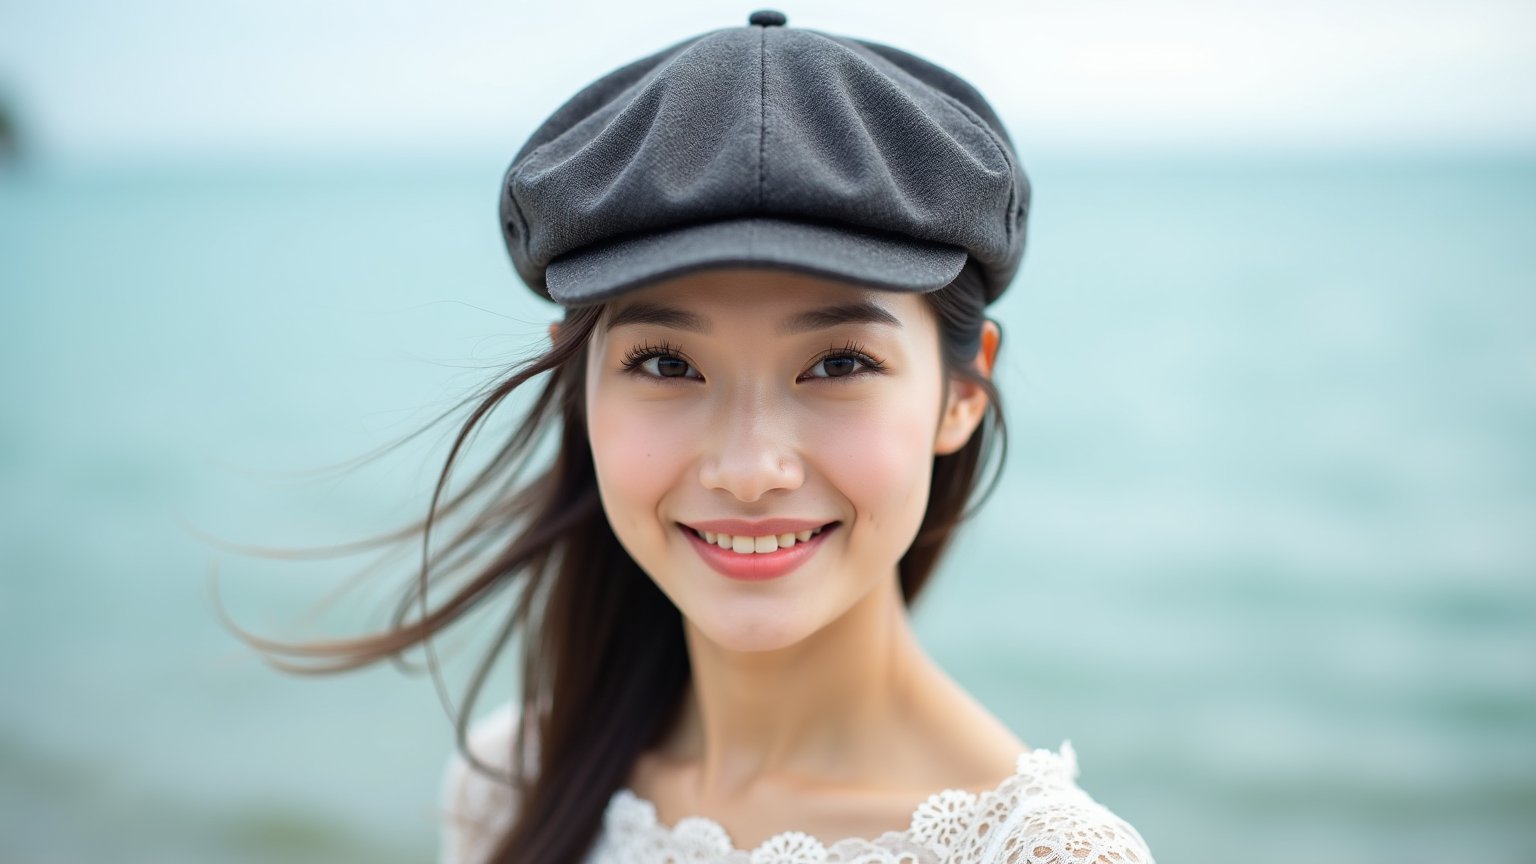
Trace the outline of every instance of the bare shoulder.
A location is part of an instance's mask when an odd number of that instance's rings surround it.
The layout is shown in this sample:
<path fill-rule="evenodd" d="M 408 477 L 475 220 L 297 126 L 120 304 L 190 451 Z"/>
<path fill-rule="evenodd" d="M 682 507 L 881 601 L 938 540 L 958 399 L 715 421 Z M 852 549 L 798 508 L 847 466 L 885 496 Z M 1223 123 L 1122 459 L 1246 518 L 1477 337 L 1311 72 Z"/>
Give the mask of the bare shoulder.
<path fill-rule="evenodd" d="M 948 777 L 947 787 L 978 791 L 992 788 L 1002 779 L 1013 773 L 1019 756 L 1030 749 L 1017 735 L 988 708 L 947 675 L 940 674 L 937 679 L 936 692 L 919 713 L 925 720 L 933 746 L 929 750 Z"/>

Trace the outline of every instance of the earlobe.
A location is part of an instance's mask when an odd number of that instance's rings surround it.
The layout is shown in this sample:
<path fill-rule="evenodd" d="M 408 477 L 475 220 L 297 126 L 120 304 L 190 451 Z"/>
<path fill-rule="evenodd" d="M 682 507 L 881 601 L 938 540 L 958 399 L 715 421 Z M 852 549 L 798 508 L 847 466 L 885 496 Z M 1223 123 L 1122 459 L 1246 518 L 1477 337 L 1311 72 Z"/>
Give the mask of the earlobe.
<path fill-rule="evenodd" d="M 560 327 L 560 322 L 552 322 L 549 326 L 549 334 L 552 344 L 558 338 L 558 334 Z"/>
<path fill-rule="evenodd" d="M 958 451 L 968 442 L 985 415 L 988 399 L 986 391 L 974 382 L 958 377 L 952 379 L 950 389 L 935 441 L 935 454 L 948 455 Z M 981 344 L 975 360 L 975 370 L 984 378 L 991 379 L 1000 340 L 1000 330 L 994 321 L 986 320 L 981 331 Z"/>

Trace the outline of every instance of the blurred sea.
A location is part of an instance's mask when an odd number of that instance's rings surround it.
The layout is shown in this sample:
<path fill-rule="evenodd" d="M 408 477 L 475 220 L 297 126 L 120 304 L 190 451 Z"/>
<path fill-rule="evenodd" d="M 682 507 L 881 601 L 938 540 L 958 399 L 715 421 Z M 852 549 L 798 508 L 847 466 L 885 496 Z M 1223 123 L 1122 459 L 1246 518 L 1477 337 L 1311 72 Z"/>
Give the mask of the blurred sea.
<path fill-rule="evenodd" d="M 914 613 L 932 654 L 1032 746 L 1077 748 L 1083 788 L 1140 829 L 1160 862 L 1536 862 L 1536 160 L 1357 157 L 1303 161 L 1029 161 L 1036 196 L 1023 271 L 996 311 L 1005 333 L 1000 371 L 1012 437 L 1005 478 Z M 9 862 L 426 862 L 435 856 L 437 786 L 453 730 L 430 679 L 385 666 L 331 678 L 283 675 L 224 631 L 209 593 L 209 567 L 219 566 L 219 598 L 240 626 L 279 640 L 356 636 L 381 626 L 411 576 L 412 552 L 313 623 L 299 618 L 368 559 L 271 562 L 205 545 L 187 526 L 236 542 L 283 547 L 351 541 L 421 515 L 448 443 L 449 424 L 352 473 L 300 474 L 364 454 L 428 423 L 536 341 L 555 314 L 516 281 L 495 228 L 499 161 L 481 164 L 15 171 L 0 177 L 0 351 L 7 371 L 0 414 L 0 857 Z M 464 632 L 438 642 L 455 705 L 486 640 Z M 504 662 L 477 714 L 511 693 Z"/>

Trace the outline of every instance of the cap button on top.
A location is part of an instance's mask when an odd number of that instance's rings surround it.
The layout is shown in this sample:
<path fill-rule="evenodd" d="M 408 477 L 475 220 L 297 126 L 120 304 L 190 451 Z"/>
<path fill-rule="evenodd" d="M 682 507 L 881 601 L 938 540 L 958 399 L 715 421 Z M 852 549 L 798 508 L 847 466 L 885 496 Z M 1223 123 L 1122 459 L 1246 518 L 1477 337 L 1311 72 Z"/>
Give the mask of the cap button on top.
<path fill-rule="evenodd" d="M 787 17 L 781 12 L 774 10 L 759 10 L 752 13 L 749 18 L 749 25 L 774 26 L 782 26 L 787 23 Z"/>

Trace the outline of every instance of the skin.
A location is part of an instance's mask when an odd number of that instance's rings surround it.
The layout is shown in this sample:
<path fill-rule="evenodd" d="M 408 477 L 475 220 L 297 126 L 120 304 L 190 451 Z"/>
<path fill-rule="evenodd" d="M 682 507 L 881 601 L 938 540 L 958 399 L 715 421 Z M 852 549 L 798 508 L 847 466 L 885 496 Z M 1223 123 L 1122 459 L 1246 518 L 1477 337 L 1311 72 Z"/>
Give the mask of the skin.
<path fill-rule="evenodd" d="M 932 457 L 963 447 L 984 416 L 985 392 L 955 378 L 946 390 L 936 322 L 921 296 L 870 289 L 820 277 L 766 269 L 729 268 L 694 272 L 628 293 L 610 303 L 589 343 L 585 391 L 590 437 L 603 507 L 620 543 L 682 612 L 693 675 L 678 722 L 662 744 L 638 760 L 628 786 L 655 805 L 664 824 L 701 814 L 723 824 L 737 847 L 749 849 L 781 830 L 804 830 L 825 841 L 905 829 L 915 806 L 939 788 L 990 789 L 1011 773 L 1024 744 L 930 660 L 914 636 L 899 590 L 897 563 L 916 535 L 928 498 Z M 706 566 L 678 524 L 706 519 L 792 517 L 840 523 L 805 564 L 779 579 L 752 583 L 728 579 Z M 799 312 L 860 301 L 877 305 L 898 323 L 852 322 L 786 335 L 778 326 Z M 617 311 L 638 304 L 661 305 L 694 315 L 702 331 L 657 321 L 608 326 Z M 990 376 L 997 346 L 997 328 L 988 321 L 975 368 Z M 636 357 L 666 345 L 671 357 Z"/>

